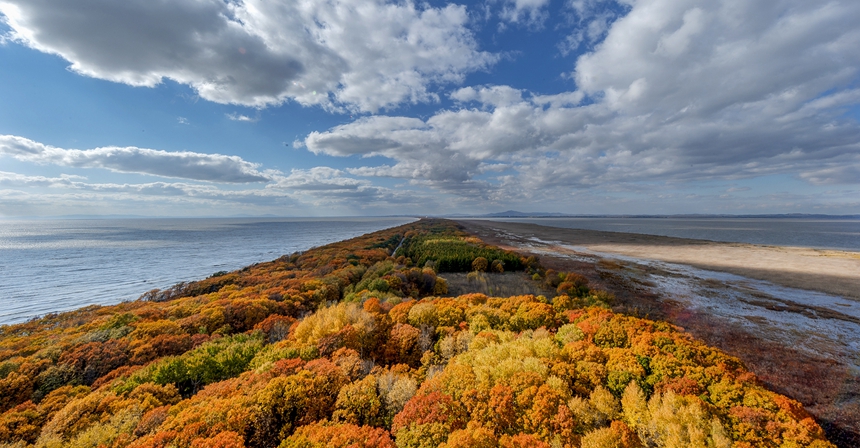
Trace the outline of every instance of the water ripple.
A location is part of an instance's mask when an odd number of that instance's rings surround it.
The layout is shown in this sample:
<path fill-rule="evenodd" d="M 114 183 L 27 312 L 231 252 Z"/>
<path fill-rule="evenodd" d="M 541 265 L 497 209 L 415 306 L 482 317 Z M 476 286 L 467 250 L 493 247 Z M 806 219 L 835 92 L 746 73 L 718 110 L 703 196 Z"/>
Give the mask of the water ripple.
<path fill-rule="evenodd" d="M 157 219 L 87 220 L 0 221 L 0 325 L 21 322 L 47 313 L 72 310 L 91 304 L 112 304 L 135 299 L 148 289 L 168 287 L 176 283 L 204 278 L 217 271 L 238 269 L 253 263 L 275 259 L 280 256 L 413 221 L 409 218 L 333 218 L 329 219 Z"/>

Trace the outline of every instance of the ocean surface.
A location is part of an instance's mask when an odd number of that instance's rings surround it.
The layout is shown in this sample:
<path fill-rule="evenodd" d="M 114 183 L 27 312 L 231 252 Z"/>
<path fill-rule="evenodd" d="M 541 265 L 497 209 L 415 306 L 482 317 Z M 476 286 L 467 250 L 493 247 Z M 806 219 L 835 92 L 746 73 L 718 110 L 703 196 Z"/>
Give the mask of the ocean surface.
<path fill-rule="evenodd" d="M 132 219 L 0 221 L 0 325 L 20 322 L 49 313 L 71 310 L 93 304 L 107 305 L 135 299 L 145 292 L 156 288 L 163 289 L 179 282 L 202 279 L 218 271 L 230 271 L 258 262 L 270 261 L 283 255 L 414 221 L 410 218 L 211 219 Z M 860 220 L 749 219 L 603 218 L 493 218 L 498 221 L 525 222 L 547 226 L 649 234 L 719 241 L 860 251 Z"/>
<path fill-rule="evenodd" d="M 410 218 L 219 219 L 197 218 L 193 219 L 131 219 L 0 221 L 0 324 L 18 323 L 49 313 L 71 310 L 93 304 L 109 305 L 136 299 L 143 293 L 155 288 L 164 289 L 179 282 L 202 279 L 218 271 L 231 271 L 258 262 L 270 261 L 284 255 L 414 221 Z"/>
<path fill-rule="evenodd" d="M 787 246 L 860 251 L 860 220 L 767 218 L 560 218 L 491 218 L 494 221 L 530 223 L 544 226 L 644 234 L 728 242 L 737 242 L 764 245 Z"/>

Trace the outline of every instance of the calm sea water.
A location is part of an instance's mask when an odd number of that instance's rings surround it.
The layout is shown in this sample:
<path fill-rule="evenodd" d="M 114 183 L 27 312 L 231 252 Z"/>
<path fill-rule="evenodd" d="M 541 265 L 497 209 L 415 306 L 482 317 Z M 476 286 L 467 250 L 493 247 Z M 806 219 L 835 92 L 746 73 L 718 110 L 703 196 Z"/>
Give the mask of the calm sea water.
<path fill-rule="evenodd" d="M 201 279 L 221 270 L 231 271 L 258 262 L 273 260 L 279 256 L 411 222 L 411 218 L 316 218 L 312 219 L 146 219 L 0 221 L 0 324 L 18 323 L 48 313 L 75 309 L 92 304 L 113 304 L 138 298 L 142 293 L 155 288 L 163 289 L 179 282 Z"/>
<path fill-rule="evenodd" d="M 93 304 L 112 304 L 135 299 L 148 290 L 168 287 L 178 282 L 201 279 L 221 270 L 229 271 L 294 252 L 411 222 L 411 218 L 332 218 L 328 219 L 146 219 L 0 221 L 0 324 L 21 322 L 48 313 L 70 310 Z M 860 220 L 611 218 L 506 218 L 499 221 L 526 222 L 547 226 L 638 233 L 732 242 L 824 248 L 860 251 Z"/>
<path fill-rule="evenodd" d="M 727 242 L 737 242 L 766 245 L 790 246 L 860 251 L 860 220 L 824 220 L 777 218 L 578 218 L 493 218 L 497 221 L 532 223 L 544 226 L 646 234 Z"/>

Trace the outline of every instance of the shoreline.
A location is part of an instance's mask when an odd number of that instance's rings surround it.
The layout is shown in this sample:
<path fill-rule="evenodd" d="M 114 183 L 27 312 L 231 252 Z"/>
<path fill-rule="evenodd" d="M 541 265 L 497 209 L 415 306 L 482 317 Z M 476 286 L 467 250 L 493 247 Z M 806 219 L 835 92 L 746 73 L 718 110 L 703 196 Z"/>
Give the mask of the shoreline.
<path fill-rule="evenodd" d="M 728 243 L 648 235 L 560 228 L 521 223 L 457 220 L 460 225 L 486 242 L 525 254 L 536 255 L 547 268 L 577 272 L 589 278 L 592 286 L 612 292 L 618 298 L 612 310 L 636 316 L 667 321 L 682 328 L 693 336 L 738 358 L 770 389 L 797 399 L 820 423 L 832 441 L 841 447 L 860 446 L 860 340 L 856 335 L 860 334 L 860 253 Z"/>
<path fill-rule="evenodd" d="M 584 248 L 590 251 L 685 265 L 707 270 L 729 273 L 793 288 L 812 290 L 860 301 L 860 253 L 836 250 L 721 242 L 641 234 L 541 226 L 536 224 L 470 220 L 456 220 L 467 227 L 480 227 L 494 229 L 506 234 L 509 242 L 521 245 L 531 242 L 557 244 Z"/>

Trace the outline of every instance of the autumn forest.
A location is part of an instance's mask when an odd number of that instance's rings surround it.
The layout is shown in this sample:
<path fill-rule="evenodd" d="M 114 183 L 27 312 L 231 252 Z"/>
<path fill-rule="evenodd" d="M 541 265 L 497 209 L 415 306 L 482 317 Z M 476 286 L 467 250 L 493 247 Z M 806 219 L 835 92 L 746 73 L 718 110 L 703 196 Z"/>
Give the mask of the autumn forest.
<path fill-rule="evenodd" d="M 738 359 L 699 342 L 673 325 L 612 312 L 613 295 L 593 288 L 582 274 L 546 270 L 539 261 L 483 243 L 448 220 L 425 220 L 325 246 L 162 290 L 149 291 L 138 300 L 113 306 L 95 306 L 0 328 L 0 447 L 210 448 L 411 447 L 571 447 L 594 448 L 672 447 L 735 448 L 770 447 L 834 447 L 799 402 L 766 390 Z M 554 294 L 500 297 L 474 292 L 453 295 L 445 276 L 455 272 L 473 276 L 516 275 Z"/>

